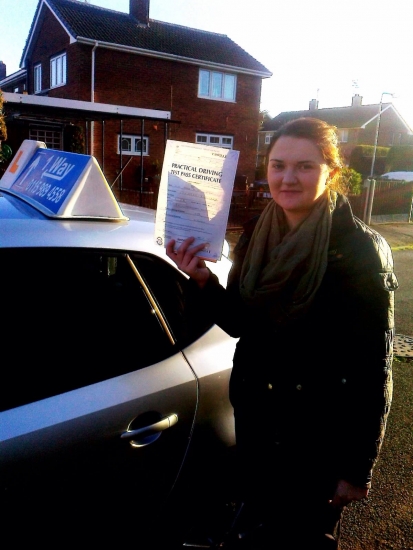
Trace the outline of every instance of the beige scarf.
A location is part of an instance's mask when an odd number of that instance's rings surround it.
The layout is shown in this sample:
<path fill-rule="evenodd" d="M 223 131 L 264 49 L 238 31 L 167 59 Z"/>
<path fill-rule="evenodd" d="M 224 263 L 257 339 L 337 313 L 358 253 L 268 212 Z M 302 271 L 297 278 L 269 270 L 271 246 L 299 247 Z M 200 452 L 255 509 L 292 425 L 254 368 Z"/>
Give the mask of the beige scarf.
<path fill-rule="evenodd" d="M 283 211 L 274 201 L 270 202 L 262 213 L 253 233 L 242 267 L 240 282 L 240 293 L 245 302 L 252 306 L 265 307 L 274 322 L 284 322 L 301 316 L 307 311 L 322 280 L 327 266 L 327 257 L 332 217 L 336 201 L 336 193 L 327 191 L 315 201 L 309 216 L 289 233 Z"/>

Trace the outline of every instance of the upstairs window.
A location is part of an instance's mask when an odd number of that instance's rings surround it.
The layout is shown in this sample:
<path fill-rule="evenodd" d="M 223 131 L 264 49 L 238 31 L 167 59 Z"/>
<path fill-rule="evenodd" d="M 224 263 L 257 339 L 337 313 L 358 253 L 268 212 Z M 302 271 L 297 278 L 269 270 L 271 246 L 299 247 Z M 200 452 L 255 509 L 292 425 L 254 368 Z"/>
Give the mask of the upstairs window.
<path fill-rule="evenodd" d="M 66 65 L 67 61 L 66 60 L 66 53 L 64 53 L 54 57 L 50 59 L 50 87 L 52 88 L 64 85 L 66 84 Z"/>
<path fill-rule="evenodd" d="M 38 64 L 34 66 L 34 93 L 39 93 L 42 89 L 42 68 L 41 64 Z"/>
<path fill-rule="evenodd" d="M 141 145 L 142 141 L 140 136 L 124 134 L 122 136 L 118 135 L 118 154 L 123 153 L 121 154 L 134 155 L 141 155 Z M 148 155 L 148 148 L 149 142 L 148 137 L 143 137 L 143 155 L 146 156 Z"/>
<path fill-rule="evenodd" d="M 231 149 L 233 148 L 233 136 L 210 134 L 196 133 L 196 143 L 201 144 L 209 145 L 226 148 Z"/>
<path fill-rule="evenodd" d="M 271 139 L 273 134 L 270 133 L 266 133 L 265 136 L 265 145 L 269 145 L 271 141 Z"/>
<path fill-rule="evenodd" d="M 200 69 L 199 74 L 198 96 L 204 98 L 234 102 L 236 94 L 236 76 L 233 74 L 211 71 Z"/>

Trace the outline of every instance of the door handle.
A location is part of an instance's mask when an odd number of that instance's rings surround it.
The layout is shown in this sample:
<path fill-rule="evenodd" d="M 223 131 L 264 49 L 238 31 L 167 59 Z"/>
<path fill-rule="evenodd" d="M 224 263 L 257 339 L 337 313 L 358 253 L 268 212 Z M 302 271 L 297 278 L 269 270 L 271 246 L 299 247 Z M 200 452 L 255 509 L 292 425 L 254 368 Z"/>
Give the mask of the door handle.
<path fill-rule="evenodd" d="M 178 416 L 174 413 L 152 424 L 136 429 L 129 430 L 129 429 L 121 434 L 121 439 L 129 439 L 132 447 L 142 447 L 154 442 L 161 436 L 162 431 L 171 427 L 178 422 Z"/>

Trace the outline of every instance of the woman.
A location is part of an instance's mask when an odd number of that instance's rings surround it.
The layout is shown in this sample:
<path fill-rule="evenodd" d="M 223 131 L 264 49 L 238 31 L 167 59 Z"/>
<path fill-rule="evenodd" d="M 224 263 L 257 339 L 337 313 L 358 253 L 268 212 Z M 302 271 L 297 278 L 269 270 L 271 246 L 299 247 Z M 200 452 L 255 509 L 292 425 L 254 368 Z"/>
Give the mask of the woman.
<path fill-rule="evenodd" d="M 234 251 L 235 260 L 225 290 L 198 256 L 204 246 L 192 247 L 193 239 L 188 239 L 174 252 L 174 240 L 167 244 L 167 254 L 188 276 L 188 307 L 203 307 L 226 332 L 239 339 L 234 357 L 230 386 L 230 398 L 234 409 L 243 501 L 250 510 L 249 521 L 262 527 L 255 532 L 255 548 L 267 548 L 279 541 L 282 548 L 338 548 L 340 520 L 345 506 L 368 496 L 374 466 L 382 444 L 392 396 L 392 362 L 394 327 L 394 291 L 397 287 L 391 251 L 385 240 L 353 215 L 347 199 L 338 191 L 342 167 L 334 128 L 316 118 L 301 118 L 285 124 L 273 137 L 267 156 L 267 177 L 272 199 L 259 218 L 249 222 Z"/>

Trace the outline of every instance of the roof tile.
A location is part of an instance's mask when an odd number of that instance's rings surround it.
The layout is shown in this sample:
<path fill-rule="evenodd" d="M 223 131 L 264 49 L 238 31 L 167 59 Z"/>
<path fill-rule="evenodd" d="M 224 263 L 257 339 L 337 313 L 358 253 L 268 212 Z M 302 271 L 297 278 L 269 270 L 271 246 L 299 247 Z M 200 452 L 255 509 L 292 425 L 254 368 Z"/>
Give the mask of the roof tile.
<path fill-rule="evenodd" d="M 200 30 L 150 19 L 148 26 L 139 24 L 136 19 L 127 13 L 106 9 L 76 0 L 47 0 L 60 20 L 74 37 L 80 37 L 103 42 L 165 54 L 188 58 L 193 60 L 219 64 L 254 72 L 267 73 L 266 76 L 271 76 L 270 71 L 233 41 L 226 35 Z"/>

